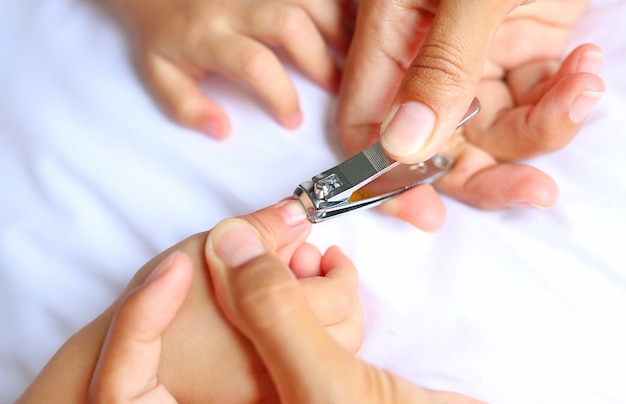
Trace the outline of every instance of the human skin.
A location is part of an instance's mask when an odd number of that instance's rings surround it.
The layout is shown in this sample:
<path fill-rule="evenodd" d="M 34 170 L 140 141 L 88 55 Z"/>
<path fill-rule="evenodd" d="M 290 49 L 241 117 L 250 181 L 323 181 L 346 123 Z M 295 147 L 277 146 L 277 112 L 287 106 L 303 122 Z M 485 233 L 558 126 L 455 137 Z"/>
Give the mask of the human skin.
<path fill-rule="evenodd" d="M 587 7 L 588 0 L 524 2 L 520 0 L 471 1 L 459 0 L 362 0 L 343 74 L 337 113 L 337 131 L 347 157 L 380 139 L 388 154 L 404 163 L 415 163 L 440 152 L 456 160 L 450 172 L 434 185 L 437 190 L 478 208 L 492 210 L 525 207 L 551 208 L 559 194 L 556 183 L 546 174 L 529 166 L 513 163 L 565 147 L 578 132 L 590 110 L 604 92 L 604 84 L 598 74 L 602 59 L 602 50 L 592 44 L 581 45 L 563 60 L 563 54 L 572 26 Z M 252 0 L 237 0 L 230 2 L 191 0 L 185 1 L 107 0 L 114 4 L 131 32 L 144 80 L 166 112 L 181 124 L 223 139 L 230 130 L 226 112 L 198 89 L 198 81 L 211 72 L 242 80 L 258 92 L 284 126 L 293 128 L 301 123 L 297 94 L 277 55 L 267 45 L 283 47 L 295 62 L 313 81 L 333 92 L 339 83 L 339 72 L 324 42 L 329 43 L 341 54 L 349 45 L 352 1 L 338 0 L 281 2 Z M 426 231 L 437 231 L 445 221 L 445 207 L 434 187 L 425 184 L 408 191 L 382 205 L 380 210 Z M 458 132 L 453 130 L 474 95 L 482 102 L 481 112 Z M 250 15 L 265 16 L 252 21 Z"/>
<path fill-rule="evenodd" d="M 245 222 L 236 219 L 221 222 L 207 240 L 207 258 L 220 306 L 227 316 L 251 342 L 264 362 L 275 384 L 281 402 L 294 403 L 318 403 L 322 402 L 355 403 L 423 403 L 474 404 L 480 402 L 458 393 L 426 390 L 384 369 L 369 364 L 350 354 L 326 335 L 306 304 L 302 291 L 278 256 L 268 249 Z M 240 239 L 247 241 L 245 250 L 240 248 Z"/>
<path fill-rule="evenodd" d="M 261 211 L 262 221 L 256 222 L 251 218 L 228 219 L 218 224 L 204 239 L 204 251 L 212 286 L 220 309 L 262 361 L 272 382 L 272 394 L 245 396 L 236 390 L 246 387 L 249 379 L 257 379 L 254 374 L 238 373 L 226 375 L 221 381 L 233 386 L 230 395 L 216 396 L 216 392 L 226 390 L 221 384 L 209 384 L 204 391 L 182 392 L 163 373 L 162 363 L 168 361 L 168 335 L 172 327 L 179 328 L 177 317 L 187 315 L 181 309 L 192 286 L 195 265 L 186 253 L 178 249 L 163 258 L 144 280 L 123 297 L 117 306 L 90 382 L 88 402 L 99 403 L 122 402 L 126 403 L 183 402 L 266 402 L 453 403 L 477 403 L 477 401 L 456 393 L 434 391 L 423 389 L 392 373 L 364 362 L 330 336 L 328 327 L 323 329 L 309 296 L 311 292 L 293 273 L 318 273 L 328 279 L 354 275 L 355 269 L 349 259 L 336 247 L 332 247 L 324 254 L 311 255 L 311 251 L 301 252 L 302 243 L 293 250 L 289 266 L 284 257 L 291 255 L 291 248 L 276 250 L 289 236 L 285 231 L 306 221 L 303 208 L 296 201 L 294 206 L 301 213 L 283 215 L 283 221 L 267 221 L 267 210 Z M 46 399 L 59 400 L 59 390 L 75 388 L 69 380 L 49 370 L 31 388 L 31 397 L 23 398 L 22 402 L 35 401 L 32 396 L 53 387 Z M 211 372 L 214 367 L 229 369 L 228 362 L 206 362 L 204 372 Z M 201 375 L 177 372 L 175 378 L 187 377 L 209 381 Z M 185 335 L 198 331 L 189 325 L 182 329 Z M 328 299 L 336 298 L 320 289 L 319 293 Z M 203 343 L 210 346 L 213 342 L 209 336 Z"/>
<path fill-rule="evenodd" d="M 217 304 L 205 253 L 205 247 L 209 231 L 192 236 L 157 256 L 138 271 L 120 297 L 101 315 L 68 340 L 56 354 L 21 398 L 19 403 L 40 402 L 85 402 L 89 400 L 90 386 L 100 355 L 113 321 L 118 315 L 123 318 L 127 312 L 118 310 L 123 302 L 130 301 L 156 267 L 168 257 L 189 270 L 180 273 L 172 281 L 181 284 L 174 296 L 153 306 L 152 316 L 158 317 L 167 315 L 167 308 L 177 301 L 183 301 L 180 309 L 169 312 L 174 319 L 160 337 L 157 379 L 179 402 L 246 402 L 271 400 L 276 393 L 265 367 L 251 344 L 226 318 Z M 340 259 L 341 265 L 327 265 L 325 256 L 305 242 L 311 227 L 298 201 L 288 200 L 241 218 L 257 228 L 259 237 L 263 238 L 282 263 L 290 268 L 291 276 L 298 277 L 311 309 L 317 319 L 348 353 L 358 354 L 363 332 L 362 315 L 358 298 L 356 271 L 348 259 L 336 248 L 328 253 Z M 116 328 L 113 334 L 137 331 L 137 322 L 129 321 L 126 327 Z M 98 374 L 106 373 L 106 366 L 101 365 Z M 104 388 L 96 391 L 106 392 L 111 389 Z"/>
<path fill-rule="evenodd" d="M 282 126 L 291 129 L 298 127 L 303 119 L 296 90 L 279 57 L 281 52 L 315 83 L 330 92 L 337 93 L 341 74 L 336 59 L 329 50 L 329 45 L 339 54 L 345 54 L 349 42 L 352 1 L 343 0 L 228 0 L 104 0 L 112 5 L 123 22 L 133 43 L 135 59 L 145 83 L 163 109 L 172 119 L 186 127 L 223 139 L 230 134 L 230 122 L 226 112 L 199 88 L 199 82 L 209 74 L 219 74 L 245 84 L 257 94 Z"/>
<path fill-rule="evenodd" d="M 562 59 L 572 26 L 588 6 L 586 0 L 523 2 L 519 0 L 481 1 L 445 0 L 438 1 L 418 0 L 389 1 L 385 0 L 364 0 L 360 3 L 354 36 L 344 70 L 336 119 L 338 132 L 346 155 L 351 155 L 378 140 L 392 157 L 405 163 L 420 162 L 439 152 L 454 157 L 456 162 L 449 173 L 435 185 L 440 191 L 481 209 L 503 209 L 520 206 L 549 207 L 555 203 L 558 191 L 555 183 L 549 176 L 531 167 L 509 163 L 561 149 L 577 134 L 590 110 L 605 91 L 604 83 L 598 75 L 603 54 L 597 46 L 589 44 L 581 46 Z M 445 210 L 439 197 L 431 186 L 421 186 L 406 192 L 381 207 L 383 211 L 428 231 L 437 230 L 445 220 Z M 475 96 L 480 100 L 482 107 L 477 117 L 455 132 L 454 128 Z"/>

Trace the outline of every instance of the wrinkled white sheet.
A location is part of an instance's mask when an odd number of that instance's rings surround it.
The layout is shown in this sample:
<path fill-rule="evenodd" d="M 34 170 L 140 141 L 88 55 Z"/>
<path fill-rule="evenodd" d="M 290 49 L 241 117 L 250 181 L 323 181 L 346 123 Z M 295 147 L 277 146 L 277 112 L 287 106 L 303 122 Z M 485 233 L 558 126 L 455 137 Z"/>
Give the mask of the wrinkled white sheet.
<path fill-rule="evenodd" d="M 296 185 L 340 160 L 331 129 L 334 99 L 293 71 L 306 118 L 303 127 L 294 133 L 281 129 L 246 89 L 218 77 L 208 80 L 207 91 L 227 108 L 233 121 L 234 135 L 223 144 L 173 125 L 162 115 L 140 83 L 129 60 L 125 39 L 108 14 L 95 1 L 65 0 L 46 1 L 24 0 L 0 3 L 0 329 L 0 402 L 10 402 L 19 394 L 63 341 L 112 302 L 139 266 L 165 248 L 194 233 L 211 227 L 220 219 L 253 211 L 291 194 Z M 560 185 L 560 198 L 554 209 L 481 212 L 447 198 L 448 219 L 443 231 L 429 235 L 370 210 L 315 226 L 311 240 L 321 247 L 338 243 L 360 269 L 360 286 L 366 317 L 365 358 L 431 388 L 458 391 L 494 403 L 577 403 L 626 402 L 626 139 L 622 133 L 626 124 L 626 56 L 625 1 L 597 0 L 577 27 L 571 44 L 598 42 L 606 52 L 602 75 L 609 89 L 580 134 L 566 149 L 530 162 L 551 174 Z"/>

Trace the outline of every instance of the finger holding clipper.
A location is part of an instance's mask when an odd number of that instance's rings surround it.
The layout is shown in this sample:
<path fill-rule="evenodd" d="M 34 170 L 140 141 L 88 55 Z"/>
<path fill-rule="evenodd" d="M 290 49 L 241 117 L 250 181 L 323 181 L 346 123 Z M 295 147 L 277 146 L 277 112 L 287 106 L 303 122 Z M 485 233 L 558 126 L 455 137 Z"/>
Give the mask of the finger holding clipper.
<path fill-rule="evenodd" d="M 392 106 L 381 126 L 381 143 L 391 157 L 405 164 L 413 164 L 430 158 L 439 150 L 455 130 L 458 123 L 474 97 L 491 41 L 502 20 L 520 1 L 483 2 L 479 1 L 452 0 L 441 1 L 430 29 L 423 45 L 404 75 Z"/>

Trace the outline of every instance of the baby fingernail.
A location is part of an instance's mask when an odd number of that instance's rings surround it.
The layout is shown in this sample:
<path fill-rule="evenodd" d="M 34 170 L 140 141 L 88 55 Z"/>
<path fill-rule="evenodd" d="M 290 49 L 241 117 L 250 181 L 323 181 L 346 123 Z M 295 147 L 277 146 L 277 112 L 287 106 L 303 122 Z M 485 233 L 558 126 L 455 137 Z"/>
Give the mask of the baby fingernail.
<path fill-rule="evenodd" d="M 434 112 L 429 108 L 423 104 L 416 102 L 408 102 L 396 108 L 384 122 L 382 126 L 382 133 L 381 142 L 384 148 L 391 153 L 398 156 L 408 156 L 419 152 L 427 142 L 434 128 L 436 118 Z"/>
<path fill-rule="evenodd" d="M 513 209 L 519 208 L 523 208 L 544 209 L 549 209 L 552 205 L 543 204 L 524 201 L 525 202 L 518 202 L 514 203 L 509 207 Z"/>
<path fill-rule="evenodd" d="M 604 93 L 597 91 L 583 91 L 574 101 L 570 109 L 569 116 L 573 123 L 578 124 L 584 121 L 593 108 L 600 98 Z"/>
<path fill-rule="evenodd" d="M 295 226 L 306 221 L 307 219 L 307 213 L 304 207 L 300 201 L 292 198 L 289 198 L 282 201 L 275 205 L 276 208 L 280 209 L 283 214 L 284 219 L 287 224 L 291 226 Z"/>
<path fill-rule="evenodd" d="M 262 255 L 266 252 L 266 248 L 257 232 L 248 224 L 244 221 L 239 219 L 235 219 L 224 222 L 213 230 L 213 248 L 218 258 L 222 260 L 225 265 L 230 268 L 237 267 L 257 257 Z"/>

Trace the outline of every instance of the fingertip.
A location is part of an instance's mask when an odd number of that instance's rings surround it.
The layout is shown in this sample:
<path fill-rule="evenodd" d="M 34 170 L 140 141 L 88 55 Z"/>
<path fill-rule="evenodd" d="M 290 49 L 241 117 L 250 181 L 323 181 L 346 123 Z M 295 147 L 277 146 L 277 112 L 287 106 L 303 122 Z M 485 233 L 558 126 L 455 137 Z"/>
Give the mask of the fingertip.
<path fill-rule="evenodd" d="M 498 210 L 523 206 L 546 209 L 552 207 L 556 202 L 558 194 L 558 188 L 556 182 L 548 175 L 534 167 L 518 164 L 495 164 L 482 169 L 473 174 L 461 184 L 463 192 L 456 194 L 458 198 L 475 207 L 486 210 Z"/>
<path fill-rule="evenodd" d="M 294 83 L 276 54 L 266 45 L 251 38 L 244 37 L 235 34 L 232 38 L 233 46 L 217 58 L 224 72 L 234 79 L 241 80 L 260 96 L 279 124 L 288 129 L 294 129 L 300 126 L 302 119 L 297 92 Z"/>
<path fill-rule="evenodd" d="M 298 200 L 294 198 L 287 198 L 283 200 L 272 206 L 272 208 L 277 209 L 280 213 L 285 223 L 289 226 L 296 227 L 307 223 L 310 227 L 310 222 L 308 220 L 308 216 L 307 212 L 302 203 Z"/>
<path fill-rule="evenodd" d="M 217 224 L 209 234 L 206 245 L 207 256 L 211 262 L 215 262 L 219 266 L 236 267 L 264 253 L 269 249 L 277 251 L 306 237 L 312 224 L 308 221 L 306 211 L 298 199 L 288 198 L 276 204 L 244 216 L 240 218 L 227 219 Z"/>
<path fill-rule="evenodd" d="M 580 73 L 587 73 L 598 74 L 600 70 L 602 63 L 604 55 L 601 49 L 595 46 L 590 46 L 588 50 L 585 48 L 584 52 L 581 57 L 575 70 Z"/>
<path fill-rule="evenodd" d="M 445 144 L 454 131 L 476 116 L 481 108 L 478 98 L 473 99 L 465 113 L 454 128 L 448 132 L 447 126 L 449 122 L 440 123 L 440 115 L 427 105 L 416 101 L 409 101 L 397 106 L 393 107 L 381 126 L 381 143 L 384 149 L 389 153 L 392 158 L 405 164 L 412 164 L 428 159 Z"/>
<path fill-rule="evenodd" d="M 549 89 L 539 102 L 532 110 L 530 117 L 532 126 L 540 133 L 559 133 L 569 141 L 577 132 L 577 128 L 587 117 L 593 108 L 604 94 L 606 87 L 604 82 L 597 74 L 582 72 L 563 76 Z M 561 117 L 561 120 L 553 118 L 554 116 Z"/>
<path fill-rule="evenodd" d="M 558 104 L 560 99 L 569 98 L 569 109 L 567 115 L 571 123 L 577 126 L 583 123 L 593 108 L 604 94 L 605 88 L 604 81 L 597 75 L 600 71 L 604 56 L 601 48 L 593 44 L 584 44 L 572 51 L 564 61 L 555 77 L 554 96 L 547 98 Z"/>
<path fill-rule="evenodd" d="M 202 133 L 206 134 L 215 139 L 220 140 L 224 140 L 230 136 L 230 126 L 227 119 L 223 116 L 210 115 L 208 114 L 204 118 L 200 119 L 200 124 L 196 127 L 192 127 L 191 129 L 197 130 Z"/>
<path fill-rule="evenodd" d="M 147 285 L 152 283 L 163 276 L 164 276 L 173 268 L 173 264 L 175 259 L 179 252 L 175 251 L 169 255 L 159 264 L 157 266 L 144 281 L 143 285 Z"/>
<path fill-rule="evenodd" d="M 300 110 L 290 115 L 278 118 L 280 124 L 287 129 L 291 130 L 296 129 L 301 126 L 303 120 L 303 116 Z"/>
<path fill-rule="evenodd" d="M 149 276 L 144 283 L 144 285 L 162 283 L 162 285 L 156 286 L 164 292 L 170 295 L 173 302 L 178 300 L 181 305 L 193 278 L 194 265 L 189 255 L 180 250 L 176 250 L 169 255 Z"/>
<path fill-rule="evenodd" d="M 291 258 L 289 266 L 294 274 L 298 279 L 307 278 L 323 275 L 320 269 L 320 263 L 322 256 L 318 248 L 309 243 L 305 243 L 298 247 Z"/>
<path fill-rule="evenodd" d="M 294 198 L 287 198 L 276 204 L 241 217 L 258 231 L 268 248 L 277 253 L 284 263 L 289 263 L 294 252 L 298 246 L 302 244 L 310 233 L 312 225 L 308 218 L 307 213 L 300 201 Z"/>
<path fill-rule="evenodd" d="M 596 45 L 591 43 L 587 43 L 579 46 L 572 50 L 564 59 L 556 75 L 557 77 L 568 74 L 579 73 L 587 73 L 598 74 L 604 57 L 602 49 Z"/>
<path fill-rule="evenodd" d="M 354 273 L 356 280 L 356 275 L 357 271 L 353 263 L 347 255 L 343 252 L 339 246 L 335 245 L 331 245 L 326 251 L 323 256 L 321 265 L 322 273 L 325 276 L 329 275 L 330 276 L 335 269 L 349 270 Z"/>
<path fill-rule="evenodd" d="M 187 97 L 172 101 L 169 107 L 170 115 L 174 121 L 187 128 L 207 135 L 217 140 L 222 140 L 228 138 L 231 130 L 229 120 L 225 111 L 218 105 L 213 102 L 201 93 L 197 94 L 193 94 L 189 93 Z"/>
<path fill-rule="evenodd" d="M 547 209 L 551 208 L 556 204 L 558 197 L 558 185 L 552 178 L 536 169 L 534 176 L 528 178 L 525 186 L 521 185 L 517 188 L 520 195 L 517 199 L 519 200 L 512 205 L 512 207 L 521 206 L 530 207 L 540 209 Z"/>
<path fill-rule="evenodd" d="M 193 77 L 176 64 L 158 55 L 151 55 L 144 60 L 143 69 L 145 76 L 146 82 L 157 101 L 172 120 L 186 128 L 206 134 L 217 139 L 224 139 L 230 135 L 230 125 L 225 111 L 202 92 Z"/>
<path fill-rule="evenodd" d="M 340 259 L 347 258 L 347 257 L 343 252 L 341 248 L 337 245 L 331 245 L 326 251 L 325 255 L 335 257 L 339 257 Z"/>

